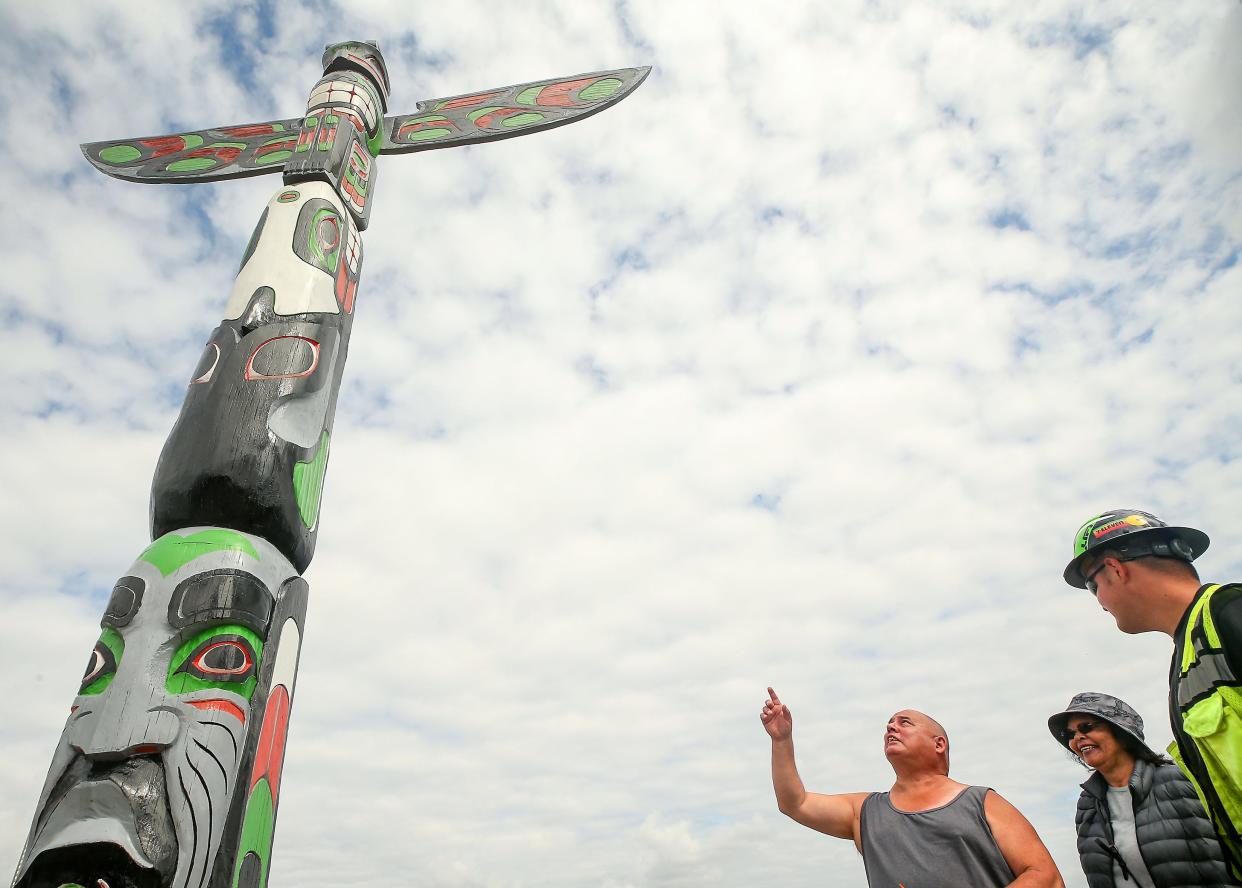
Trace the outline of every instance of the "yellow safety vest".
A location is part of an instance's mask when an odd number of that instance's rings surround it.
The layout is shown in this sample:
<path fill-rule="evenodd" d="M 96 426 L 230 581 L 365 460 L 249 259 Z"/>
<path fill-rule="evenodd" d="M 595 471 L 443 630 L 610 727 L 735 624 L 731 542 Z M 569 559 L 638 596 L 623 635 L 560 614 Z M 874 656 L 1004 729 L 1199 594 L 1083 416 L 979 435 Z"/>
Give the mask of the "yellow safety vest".
<path fill-rule="evenodd" d="M 1208 606 L 1219 585 L 1209 585 L 1192 607 L 1186 626 L 1178 672 L 1170 690 L 1170 705 L 1175 738 L 1167 750 L 1194 785 L 1232 862 L 1235 876 L 1242 875 L 1242 687 L 1242 683 L 1229 666 Z"/>

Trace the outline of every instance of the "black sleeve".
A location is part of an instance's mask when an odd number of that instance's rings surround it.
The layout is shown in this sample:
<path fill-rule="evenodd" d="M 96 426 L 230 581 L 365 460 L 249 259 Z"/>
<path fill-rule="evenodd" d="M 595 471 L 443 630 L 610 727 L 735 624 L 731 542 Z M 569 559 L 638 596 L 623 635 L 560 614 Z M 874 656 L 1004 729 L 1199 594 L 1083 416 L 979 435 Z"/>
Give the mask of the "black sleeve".
<path fill-rule="evenodd" d="M 1214 595 L 1211 602 L 1212 616 L 1227 662 L 1236 677 L 1242 678 L 1242 585 L 1233 584 L 1220 588 Z"/>

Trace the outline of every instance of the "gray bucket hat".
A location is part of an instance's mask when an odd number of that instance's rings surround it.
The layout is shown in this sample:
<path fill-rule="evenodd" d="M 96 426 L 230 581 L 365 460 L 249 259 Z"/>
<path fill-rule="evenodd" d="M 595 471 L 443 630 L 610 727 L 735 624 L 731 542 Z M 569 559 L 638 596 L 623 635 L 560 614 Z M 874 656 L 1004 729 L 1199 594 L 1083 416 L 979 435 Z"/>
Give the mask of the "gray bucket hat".
<path fill-rule="evenodd" d="M 1122 700 L 1107 694 L 1096 692 L 1081 692 L 1074 696 L 1065 710 L 1052 715 L 1048 719 L 1049 730 L 1056 739 L 1068 748 L 1068 744 L 1063 741 L 1061 735 L 1071 714 L 1095 715 L 1137 740 L 1143 747 L 1156 754 L 1145 742 L 1143 728 L 1143 720 L 1137 712 Z"/>

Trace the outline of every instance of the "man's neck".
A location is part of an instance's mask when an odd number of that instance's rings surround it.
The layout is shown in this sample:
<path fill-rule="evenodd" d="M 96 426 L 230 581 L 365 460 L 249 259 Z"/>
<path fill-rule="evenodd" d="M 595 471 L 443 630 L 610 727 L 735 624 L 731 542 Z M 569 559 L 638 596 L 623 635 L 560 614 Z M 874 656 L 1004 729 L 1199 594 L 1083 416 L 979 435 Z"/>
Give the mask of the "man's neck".
<path fill-rule="evenodd" d="M 897 772 L 897 779 L 890 791 L 890 799 L 899 810 L 910 811 L 925 810 L 945 805 L 958 795 L 965 785 L 951 779 L 943 773 L 926 770 L 912 773 Z"/>
<path fill-rule="evenodd" d="M 1178 627 L 1201 587 L 1197 580 L 1187 579 L 1171 579 L 1161 584 L 1153 591 L 1152 606 L 1153 628 L 1166 634 L 1175 640 Z"/>

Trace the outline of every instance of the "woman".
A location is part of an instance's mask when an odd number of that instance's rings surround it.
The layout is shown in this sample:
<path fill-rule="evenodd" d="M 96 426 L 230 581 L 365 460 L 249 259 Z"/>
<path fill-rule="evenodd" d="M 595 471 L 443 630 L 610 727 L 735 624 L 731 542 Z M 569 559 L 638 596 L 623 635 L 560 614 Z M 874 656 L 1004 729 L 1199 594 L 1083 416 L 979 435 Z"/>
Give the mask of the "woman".
<path fill-rule="evenodd" d="M 1075 817 L 1081 863 L 1090 888 L 1188 888 L 1192 886 L 1230 886 L 1239 884 L 1230 878 L 1213 828 L 1194 789 L 1173 762 L 1151 750 L 1144 742 L 1143 721 L 1136 711 L 1121 700 L 1102 693 L 1083 692 L 1074 696 L 1067 709 L 1048 718 L 1049 731 L 1085 766 L 1095 771 L 1083 785 Z"/>

